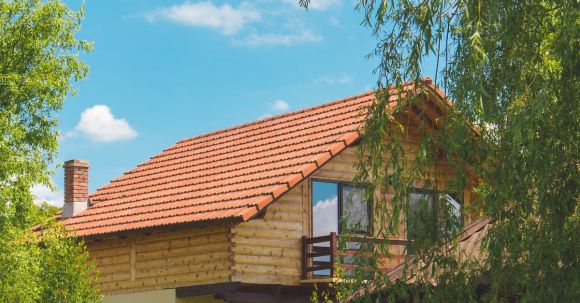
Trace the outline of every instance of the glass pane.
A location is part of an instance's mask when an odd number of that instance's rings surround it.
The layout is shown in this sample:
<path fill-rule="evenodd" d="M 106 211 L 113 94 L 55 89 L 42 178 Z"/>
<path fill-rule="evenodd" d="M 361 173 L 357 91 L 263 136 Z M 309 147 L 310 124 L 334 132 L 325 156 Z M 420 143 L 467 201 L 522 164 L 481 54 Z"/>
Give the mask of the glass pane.
<path fill-rule="evenodd" d="M 313 181 L 312 184 L 312 228 L 312 235 L 315 237 L 328 235 L 332 232 L 338 232 L 338 193 L 339 187 L 338 183 L 331 182 Z M 330 270 L 321 270 L 312 272 L 314 276 L 330 276 Z M 330 262 L 330 257 L 329 256 L 314 257 L 312 261 Z M 329 242 L 324 243 L 318 243 L 314 246 L 329 247 Z"/>
<path fill-rule="evenodd" d="M 440 220 L 440 228 L 442 232 L 449 234 L 459 231 L 461 227 L 462 223 L 462 218 L 461 209 L 462 205 L 450 194 L 446 193 L 441 193 L 439 196 L 439 203 L 441 210 L 442 215 L 446 216 Z"/>
<path fill-rule="evenodd" d="M 338 232 L 338 183 L 329 182 L 313 181 L 312 184 L 312 205 L 313 227 L 312 235 L 317 236 L 328 235 L 332 232 Z"/>
<path fill-rule="evenodd" d="M 407 216 L 407 239 L 417 241 L 434 240 L 436 233 L 436 220 L 434 206 L 434 196 L 432 192 L 424 191 L 418 191 L 409 193 L 409 212 Z M 410 245 L 409 253 L 414 252 L 414 245 Z"/>
<path fill-rule="evenodd" d="M 343 221 L 348 231 L 360 233 L 368 233 L 370 230 L 369 209 L 367 201 L 363 201 L 363 190 L 350 186 L 342 186 L 342 201 Z"/>

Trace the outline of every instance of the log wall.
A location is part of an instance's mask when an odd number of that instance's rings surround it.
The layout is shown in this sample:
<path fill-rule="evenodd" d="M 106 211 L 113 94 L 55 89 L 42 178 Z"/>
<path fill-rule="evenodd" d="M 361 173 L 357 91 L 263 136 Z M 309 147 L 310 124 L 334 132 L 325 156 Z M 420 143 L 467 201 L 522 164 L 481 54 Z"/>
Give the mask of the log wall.
<path fill-rule="evenodd" d="M 192 227 L 184 228 L 173 231 L 163 231 L 155 232 L 149 235 L 140 234 L 130 235 L 124 238 L 111 238 L 98 241 L 87 241 L 87 247 L 91 257 L 95 262 L 100 273 L 99 287 L 104 294 L 126 293 L 193 285 L 226 282 L 231 280 L 231 244 L 229 232 L 231 226 L 213 226 L 209 227 Z"/>
<path fill-rule="evenodd" d="M 308 213 L 307 209 L 304 205 L 308 199 L 308 182 L 302 182 L 269 206 L 263 218 L 250 220 L 250 221 L 238 224 L 231 229 L 233 259 L 232 280 L 247 283 L 295 285 L 300 284 L 301 272 L 301 236 L 307 232 L 303 223 Z"/>

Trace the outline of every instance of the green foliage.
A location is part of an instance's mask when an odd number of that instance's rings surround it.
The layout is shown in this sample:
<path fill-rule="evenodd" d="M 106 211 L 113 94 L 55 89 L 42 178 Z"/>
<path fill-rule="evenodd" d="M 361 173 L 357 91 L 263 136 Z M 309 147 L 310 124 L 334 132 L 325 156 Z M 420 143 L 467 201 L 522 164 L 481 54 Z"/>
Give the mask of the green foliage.
<path fill-rule="evenodd" d="M 94 288 L 94 274 L 83 244 L 67 237 L 62 229 L 54 224 L 55 209 L 45 204 L 40 206 L 35 205 L 30 190 L 32 186 L 39 184 L 50 186 L 50 166 L 57 151 L 57 137 L 55 113 L 61 109 L 66 96 L 74 91 L 70 81 L 82 79 L 87 73 L 87 66 L 78 58 L 80 54 L 91 49 L 91 44 L 74 38 L 80 27 L 83 11 L 74 12 L 59 1 L 17 0 L 13 1 L 0 1 L 0 302 L 93 302 L 99 299 Z M 33 233 L 31 227 L 39 223 L 49 224 L 42 235 Z"/>
<path fill-rule="evenodd" d="M 66 95 L 73 92 L 70 80 L 82 79 L 88 70 L 87 66 L 78 59 L 79 54 L 92 48 L 88 42 L 75 40 L 74 34 L 79 30 L 82 11 L 74 12 L 58 1 L 0 1 L 0 131 L 0 204 L 0 226 L 11 224 L 23 227 L 29 224 L 28 215 L 31 207 L 29 189 L 36 184 L 50 185 L 48 165 L 53 161 L 57 148 L 57 131 L 55 127 L 57 123 L 54 113 L 61 109 Z"/>
<path fill-rule="evenodd" d="M 371 56 L 378 57 L 378 88 L 397 87 L 394 92 L 406 97 L 396 108 L 395 113 L 422 100 L 404 95 L 404 80 L 420 80 L 422 63 L 428 58 L 437 58 L 436 83 L 454 103 L 455 110 L 444 119 L 442 127 L 433 133 L 426 132 L 419 149 L 413 157 L 405 155 L 401 141 L 405 129 L 388 112 L 388 94 L 384 89 L 377 94 L 377 100 L 371 108 L 361 144 L 358 181 L 370 184 L 370 192 L 380 189 L 393 189 L 395 196 L 375 204 L 376 221 L 381 222 L 380 236 L 396 235 L 407 209 L 407 190 L 416 180 L 437 180 L 438 158 L 443 150 L 446 161 L 456 168 L 457 178 L 442 190 L 462 190 L 470 171 L 479 177 L 478 200 L 473 209 L 465 209 L 463 214 L 480 213 L 493 219 L 494 223 L 484 242 L 485 260 L 480 264 L 470 264 L 457 259 L 457 253 L 432 248 L 445 244 L 455 245 L 453 234 L 441 236 L 437 242 L 418 247 L 415 263 L 407 265 L 408 273 L 417 265 L 424 274 L 413 276 L 415 283 L 411 286 L 404 283 L 393 284 L 382 276 L 373 280 L 383 292 L 367 291 L 357 300 L 369 302 L 382 295 L 379 301 L 407 301 L 462 302 L 475 301 L 574 302 L 580 294 L 579 242 L 580 152 L 579 48 L 580 6 L 579 1 L 516 1 L 472 0 L 388 1 L 358 0 L 356 8 L 364 14 L 363 24 L 371 29 L 379 41 Z M 350 279 L 359 286 L 350 289 L 368 289 L 362 276 L 358 273 Z M 390 246 L 386 243 L 377 250 L 387 253 Z"/>
<path fill-rule="evenodd" d="M 0 302 L 96 302 L 101 299 L 94 287 L 97 277 L 94 273 L 94 265 L 90 260 L 84 245 L 76 242 L 74 238 L 67 237 L 61 227 L 52 224 L 42 236 L 33 235 L 29 230 L 12 227 L 5 228 L 0 235 Z"/>
<path fill-rule="evenodd" d="M 70 237 L 66 237 L 66 233 L 61 229 L 55 227 L 42 236 L 40 260 L 39 288 L 43 290 L 40 294 L 40 302 L 95 302 L 99 300 L 97 292 L 93 289 L 96 282 L 97 276 L 95 272 L 94 264 L 89 259 L 89 255 L 82 243 L 77 243 L 76 239 Z"/>

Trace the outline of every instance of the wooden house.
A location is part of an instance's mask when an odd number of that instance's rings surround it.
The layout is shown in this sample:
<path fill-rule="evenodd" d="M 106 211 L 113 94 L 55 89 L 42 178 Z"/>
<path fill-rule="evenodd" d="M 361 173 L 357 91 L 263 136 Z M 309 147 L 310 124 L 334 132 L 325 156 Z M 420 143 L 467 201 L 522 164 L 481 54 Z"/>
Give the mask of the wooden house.
<path fill-rule="evenodd" d="M 179 141 L 91 194 L 87 191 L 88 163 L 76 159 L 65 163 L 65 204 L 63 212 L 63 222 L 68 230 L 84 240 L 100 274 L 98 286 L 105 296 L 105 302 L 307 302 L 314 284 L 322 286 L 329 281 L 332 265 L 336 258 L 336 246 L 339 221 L 355 218 L 364 225 L 362 232 L 370 231 L 370 206 L 357 197 L 347 206 L 344 197 L 357 191 L 350 183 L 355 175 L 356 151 L 361 135 L 359 131 L 364 119 L 364 110 L 375 98 L 374 91 L 318 106 Z M 450 108 L 441 92 L 426 78 L 427 90 L 416 91 L 413 82 L 406 85 L 409 91 L 425 96 L 424 107 L 411 109 L 397 118 L 408 126 L 405 144 L 411 152 L 418 143 L 420 119 L 427 119 L 433 126 Z M 400 245 L 399 255 L 388 261 L 386 267 L 396 267 L 405 253 L 406 238 L 392 240 Z M 435 194 L 427 189 L 416 190 L 410 200 Z M 463 194 L 463 203 L 471 203 L 471 189 L 468 185 Z M 447 166 L 443 178 L 452 178 L 454 169 Z M 408 234 L 403 225 L 401 235 Z"/>

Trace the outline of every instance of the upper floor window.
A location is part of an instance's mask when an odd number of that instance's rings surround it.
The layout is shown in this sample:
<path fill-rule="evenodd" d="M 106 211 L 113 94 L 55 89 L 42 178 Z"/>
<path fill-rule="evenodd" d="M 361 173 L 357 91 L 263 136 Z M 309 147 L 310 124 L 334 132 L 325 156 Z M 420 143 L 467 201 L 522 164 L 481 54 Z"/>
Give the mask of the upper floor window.
<path fill-rule="evenodd" d="M 331 181 L 313 180 L 312 185 L 311 199 L 312 203 L 312 224 L 313 228 L 312 235 L 317 236 L 327 235 L 331 232 L 338 233 L 346 228 L 349 231 L 362 234 L 369 234 L 371 230 L 370 215 L 370 203 L 364 200 L 362 189 L 355 187 L 348 183 Z"/>
<path fill-rule="evenodd" d="M 417 241 L 426 242 L 430 243 L 435 241 L 444 233 L 448 234 L 458 231 L 462 224 L 462 219 L 461 210 L 462 206 L 454 194 L 432 190 L 422 189 L 410 189 L 408 196 L 409 210 L 407 216 L 407 239 Z M 415 251 L 415 245 L 410 245 L 409 249 L 409 253 Z"/>

